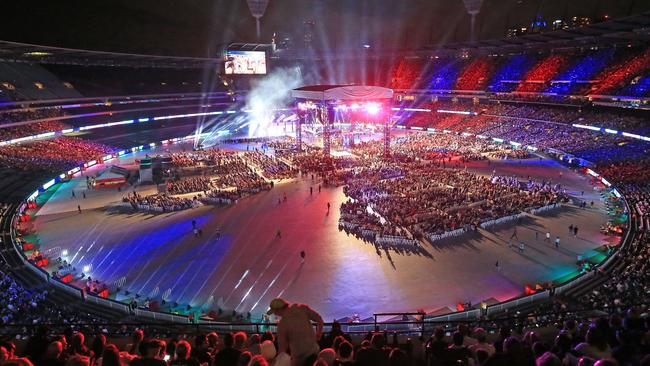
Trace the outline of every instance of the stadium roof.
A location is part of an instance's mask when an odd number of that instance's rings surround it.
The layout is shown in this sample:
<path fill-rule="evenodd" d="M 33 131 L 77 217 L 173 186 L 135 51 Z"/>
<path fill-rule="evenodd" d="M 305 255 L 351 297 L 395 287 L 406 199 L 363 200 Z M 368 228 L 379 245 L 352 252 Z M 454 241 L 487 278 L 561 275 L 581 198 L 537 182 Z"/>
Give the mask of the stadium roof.
<path fill-rule="evenodd" d="M 219 64 L 223 61 L 218 58 L 201 58 L 135 54 L 85 50 L 46 46 L 6 41 L 0 41 L 0 60 L 16 62 L 44 63 L 91 66 L 116 66 L 139 67 L 168 68 L 202 68 L 206 66 L 214 66 Z"/>
<path fill-rule="evenodd" d="M 431 45 L 416 49 L 396 49 L 390 50 L 360 49 L 341 50 L 334 52 L 293 49 L 274 50 L 272 45 L 260 43 L 234 43 L 224 44 L 223 50 L 260 51 L 271 51 L 271 58 L 290 60 L 310 59 L 314 60 L 353 59 L 357 58 L 376 59 L 399 55 L 426 57 L 433 55 L 453 55 L 459 52 L 486 53 L 520 52 L 531 50 L 567 49 L 580 47 L 637 45 L 650 43 L 650 11 L 641 14 L 589 25 L 554 31 L 528 34 L 510 38 L 503 38 L 479 41 Z M 218 66 L 224 61 L 220 58 L 182 57 L 98 51 L 46 46 L 6 41 L 0 41 L 0 60 L 15 62 L 26 62 L 75 65 L 169 68 L 202 68 L 208 66 Z"/>
<path fill-rule="evenodd" d="M 623 44 L 638 44 L 650 42 L 650 11 L 641 14 L 594 24 L 555 31 L 529 34 L 514 37 L 474 42 L 455 43 L 445 45 L 424 47 L 422 51 L 459 50 L 474 50 L 497 51 L 510 50 L 554 48 L 585 46 L 597 46 Z"/>

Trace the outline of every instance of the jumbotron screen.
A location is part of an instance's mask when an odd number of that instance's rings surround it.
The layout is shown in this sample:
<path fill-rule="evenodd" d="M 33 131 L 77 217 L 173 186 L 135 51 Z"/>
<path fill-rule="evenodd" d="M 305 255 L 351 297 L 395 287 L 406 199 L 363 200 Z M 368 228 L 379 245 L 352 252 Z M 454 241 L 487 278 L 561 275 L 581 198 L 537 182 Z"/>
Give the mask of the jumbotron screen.
<path fill-rule="evenodd" d="M 227 55 L 225 57 L 225 74 L 234 75 L 243 75 L 266 74 L 266 55 L 264 51 L 227 51 Z"/>

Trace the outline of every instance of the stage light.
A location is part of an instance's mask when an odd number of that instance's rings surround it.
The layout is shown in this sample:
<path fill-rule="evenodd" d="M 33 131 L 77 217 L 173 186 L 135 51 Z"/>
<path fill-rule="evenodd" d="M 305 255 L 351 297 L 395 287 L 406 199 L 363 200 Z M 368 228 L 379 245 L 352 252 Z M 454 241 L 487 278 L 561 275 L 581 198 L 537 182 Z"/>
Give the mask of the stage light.
<path fill-rule="evenodd" d="M 373 115 L 375 115 L 379 113 L 381 108 L 380 107 L 378 104 L 374 103 L 368 103 L 365 108 L 367 113 Z"/>
<path fill-rule="evenodd" d="M 62 250 L 61 255 L 64 257 L 68 256 L 68 250 Z"/>
<path fill-rule="evenodd" d="M 89 265 L 85 265 L 84 267 L 83 265 L 83 272 L 86 273 L 90 270 L 90 266 Z"/>
<path fill-rule="evenodd" d="M 364 43 L 363 48 L 368 49 L 371 47 L 369 44 L 365 44 Z"/>

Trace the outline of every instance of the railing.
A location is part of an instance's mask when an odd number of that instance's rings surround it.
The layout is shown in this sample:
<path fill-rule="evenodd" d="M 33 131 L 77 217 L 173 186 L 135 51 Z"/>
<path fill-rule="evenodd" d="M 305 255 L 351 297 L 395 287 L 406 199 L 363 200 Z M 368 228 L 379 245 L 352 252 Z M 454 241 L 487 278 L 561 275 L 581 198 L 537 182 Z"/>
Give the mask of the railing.
<path fill-rule="evenodd" d="M 243 331 L 249 333 L 261 333 L 267 330 L 277 334 L 277 324 L 253 322 L 245 323 L 204 322 L 194 323 L 183 323 L 155 321 L 157 322 L 132 322 L 52 323 L 44 322 L 36 324 L 29 323 L 5 324 L 0 328 L 0 334 L 31 334 L 39 327 L 46 325 L 54 332 L 72 327 L 76 329 L 93 328 L 105 329 L 107 336 L 113 335 L 124 336 L 124 327 L 131 329 L 135 328 L 161 332 L 169 335 L 176 334 L 189 334 L 213 331 L 222 333 Z M 508 324 L 527 319 L 528 314 L 514 314 L 509 316 L 487 319 L 418 320 L 410 321 L 343 323 L 339 324 L 344 332 L 353 335 L 362 336 L 372 331 L 402 334 L 423 335 L 431 334 L 435 327 L 440 326 L 449 330 L 460 324 L 465 324 L 471 326 L 480 326 L 487 330 L 493 331 L 504 324 Z M 579 316 L 584 313 L 593 318 L 593 311 L 599 309 L 587 309 L 585 310 L 541 313 L 536 315 L 543 318 L 550 318 L 569 315 L 574 316 Z M 323 331 L 327 334 L 332 328 L 332 323 L 324 323 Z M 547 326 L 553 326 L 552 322 L 548 322 Z M 643 304 L 631 304 L 631 306 L 638 306 Z"/>
<path fill-rule="evenodd" d="M 545 300 L 549 299 L 550 295 L 550 290 L 544 290 L 544 291 L 530 295 L 503 302 L 498 304 L 492 305 L 487 307 L 486 312 L 488 316 L 493 315 L 496 313 L 500 312 L 523 305 L 532 303 L 538 301 Z"/>
<path fill-rule="evenodd" d="M 83 299 L 87 302 L 113 309 L 125 314 L 130 314 L 128 305 L 109 299 L 103 298 L 98 296 L 85 294 L 87 295 Z"/>
<path fill-rule="evenodd" d="M 90 294 L 84 295 L 80 289 L 50 277 L 47 272 L 29 262 L 17 243 L 15 231 L 18 215 L 24 211 L 26 205 L 22 204 L 14 213 L 11 222 L 11 238 L 14 247 L 24 264 L 45 281 L 73 296 L 78 296 L 83 301 L 89 302 L 115 309 L 126 314 L 131 312 L 127 305 L 113 300 L 101 298 Z M 518 306 L 549 299 L 551 295 L 549 289 L 530 295 L 524 296 L 486 307 L 485 313 L 489 316 Z M 190 323 L 190 317 L 135 308 L 132 313 L 139 317 L 172 323 L 186 324 Z M 459 321 L 475 321 L 481 318 L 482 309 L 473 309 L 429 318 L 426 318 L 425 323 Z M 554 294 L 560 294 L 572 289 L 595 276 L 595 271 L 591 271 L 583 274 L 561 285 L 555 289 Z M 401 323 L 409 325 L 409 322 L 391 323 L 372 323 L 372 329 L 388 330 L 389 326 Z M 628 229 L 622 242 L 621 249 L 625 246 L 629 240 L 632 228 L 631 215 L 628 215 Z M 610 253 L 608 258 L 597 267 L 604 269 L 611 264 L 615 253 Z M 228 327 L 226 324 L 196 320 L 195 323 L 206 324 L 217 324 Z M 358 324 L 348 325 L 365 330 L 370 324 Z M 622 197 L 626 212 L 630 212 L 627 201 Z M 194 138 L 192 136 L 187 136 L 183 139 Z M 158 144 L 150 144 L 149 146 L 155 146 Z M 136 151 L 134 147 L 131 151 Z"/>

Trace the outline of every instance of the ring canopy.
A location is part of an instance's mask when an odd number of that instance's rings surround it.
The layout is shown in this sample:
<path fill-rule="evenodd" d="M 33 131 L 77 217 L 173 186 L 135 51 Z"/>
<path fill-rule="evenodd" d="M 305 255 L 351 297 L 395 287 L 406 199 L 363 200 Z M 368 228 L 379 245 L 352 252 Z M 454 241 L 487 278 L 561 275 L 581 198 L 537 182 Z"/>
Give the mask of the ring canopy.
<path fill-rule="evenodd" d="M 292 90 L 291 95 L 294 99 L 299 99 L 319 101 L 375 101 L 383 99 L 393 99 L 393 89 L 374 86 L 335 85 L 314 85 L 312 86 L 306 86 Z"/>

